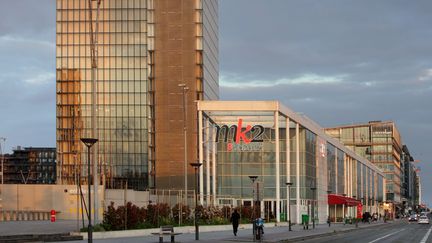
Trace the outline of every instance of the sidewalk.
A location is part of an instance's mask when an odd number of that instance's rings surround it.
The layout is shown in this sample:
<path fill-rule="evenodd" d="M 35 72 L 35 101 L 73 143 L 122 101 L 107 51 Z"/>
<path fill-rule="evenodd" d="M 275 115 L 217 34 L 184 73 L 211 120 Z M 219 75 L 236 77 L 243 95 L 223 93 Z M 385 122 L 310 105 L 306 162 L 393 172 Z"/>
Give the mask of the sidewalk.
<path fill-rule="evenodd" d="M 49 234 L 64 233 L 68 233 L 73 231 L 77 231 L 77 220 L 57 220 L 56 222 L 44 221 L 0 221 L 0 236 L 9 235 L 14 235 L 35 234 Z M 81 220 L 80 222 L 80 228 L 81 226 Z"/>
<path fill-rule="evenodd" d="M 265 223 L 263 242 L 300 241 L 307 238 L 311 238 L 341 232 L 356 230 L 355 225 L 345 225 L 341 223 L 332 224 L 329 228 L 327 224 L 317 224 L 314 230 L 310 224 L 309 230 L 303 230 L 302 225 L 292 225 L 292 231 L 288 231 L 287 223 L 283 222 L 276 227 L 274 223 Z M 194 227 L 176 227 L 174 232 L 182 232 L 183 234 L 176 236 L 176 242 L 207 242 L 205 243 L 216 242 L 253 242 L 251 224 L 244 224 L 239 227 L 238 237 L 233 235 L 231 225 L 213 226 L 201 226 L 199 235 L 200 241 L 195 241 L 195 236 Z M 47 221 L 28 221 L 0 222 L 0 235 L 40 234 L 63 233 L 76 231 L 76 221 L 60 220 L 54 223 Z M 159 229 L 148 229 L 143 235 L 143 230 L 118 231 L 102 233 L 94 233 L 94 239 L 98 242 L 138 242 L 153 243 L 158 241 L 158 237 L 150 234 L 149 232 L 157 232 Z M 358 229 L 394 223 L 391 221 L 385 223 L 381 221 L 368 224 L 358 223 Z M 169 240 L 166 236 L 165 241 Z M 84 237 L 88 236 L 84 233 Z"/>
<path fill-rule="evenodd" d="M 293 242 L 316 237 L 355 230 L 361 230 L 362 228 L 375 227 L 390 223 L 377 222 L 369 224 L 360 223 L 357 228 L 353 225 L 345 225 L 341 223 L 333 224 L 329 228 L 327 224 L 318 224 L 314 230 L 311 224 L 309 230 L 303 230 L 302 226 L 298 225 L 292 226 L 292 231 L 288 231 L 288 227 L 286 223 L 282 223 L 278 226 L 275 226 L 274 223 L 267 223 L 264 229 L 265 233 L 263 238 L 263 242 L 281 242 L 286 241 Z M 195 241 L 195 234 L 192 227 L 179 227 L 175 228 L 175 232 L 181 232 L 184 233 L 175 237 L 175 242 L 203 242 L 210 243 L 223 242 L 227 243 L 238 242 L 253 242 L 251 225 L 247 224 L 240 226 L 237 236 L 233 236 L 231 225 L 219 226 L 200 226 L 199 241 Z M 133 242 L 148 243 L 153 243 L 158 241 L 158 236 L 148 234 L 139 236 L 133 231 L 123 232 L 114 239 L 112 235 L 106 238 L 97 237 L 97 232 L 94 236 L 94 241 L 107 243 L 116 242 L 135 243 Z M 169 242 L 169 237 L 165 236 L 164 242 Z M 159 229 L 151 229 L 150 232 L 157 232 Z"/>
<path fill-rule="evenodd" d="M 265 233 L 263 238 L 263 242 L 276 242 L 287 241 L 291 242 L 300 241 L 307 239 L 343 232 L 348 232 L 354 230 L 382 225 L 391 223 L 392 222 L 385 223 L 381 221 L 368 224 L 359 223 L 357 228 L 353 225 L 345 225 L 341 223 L 332 224 L 330 227 L 326 224 L 320 224 L 316 225 L 315 229 L 312 229 L 312 225 L 310 225 L 309 230 L 303 230 L 302 225 L 296 225 L 292 226 L 292 231 L 288 231 L 288 228 L 286 224 L 283 226 L 265 227 Z M 233 236 L 231 231 L 225 232 L 219 232 L 212 238 L 213 234 L 207 235 L 204 234 L 200 235 L 200 242 L 253 242 L 251 229 L 241 229 L 237 237 Z M 187 239 L 182 237 L 178 239 L 178 241 L 185 242 L 198 242 L 193 239 Z M 228 234 L 232 235 L 225 237 Z"/>

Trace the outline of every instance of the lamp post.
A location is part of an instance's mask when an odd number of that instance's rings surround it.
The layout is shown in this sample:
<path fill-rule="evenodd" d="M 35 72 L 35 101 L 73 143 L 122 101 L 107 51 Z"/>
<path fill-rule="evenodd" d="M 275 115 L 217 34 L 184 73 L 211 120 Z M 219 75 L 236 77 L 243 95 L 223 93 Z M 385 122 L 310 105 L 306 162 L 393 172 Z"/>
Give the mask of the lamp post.
<path fill-rule="evenodd" d="M 256 232 L 255 224 L 254 219 L 255 221 L 255 206 L 254 208 L 255 204 L 254 196 L 255 192 L 254 183 L 258 177 L 259 176 L 249 176 L 250 180 L 251 178 L 252 184 L 252 195 L 253 193 L 252 198 L 252 222 L 253 226 L 252 224 L 253 234 L 253 239 L 255 242 L 255 230 Z"/>
<path fill-rule="evenodd" d="M 287 203 L 288 211 L 287 209 L 288 215 L 288 227 L 289 231 L 292 231 L 291 226 L 291 218 L 290 201 L 290 187 L 291 187 L 293 183 L 291 182 L 287 182 L 285 183 L 288 188 L 287 199 Z"/>
<path fill-rule="evenodd" d="M 81 138 L 81 141 L 87 146 L 88 150 L 88 167 L 87 165 L 88 171 L 88 208 L 89 206 L 88 215 L 88 242 L 91 243 L 93 242 L 92 233 L 91 213 L 91 168 L 90 153 L 90 149 L 98 140 L 99 139 L 91 138 Z M 93 162 L 96 163 L 96 161 Z M 93 172 L 96 173 L 96 171 Z"/>
<path fill-rule="evenodd" d="M 330 209 L 330 205 L 328 201 L 327 205 L 327 209 L 328 217 L 327 222 L 330 228 L 331 224 Z M 333 193 L 332 192 L 331 190 L 327 190 L 327 196 L 328 194 L 327 199 L 328 199 L 329 194 Z"/>
<path fill-rule="evenodd" d="M 182 97 L 183 117 L 183 124 L 184 144 L 184 186 L 185 204 L 187 204 L 188 195 L 187 191 L 188 187 L 188 181 L 187 176 L 188 178 L 187 167 L 187 112 L 186 101 L 186 97 L 187 91 L 190 89 L 185 85 L 187 84 L 182 83 L 177 85 L 182 89 Z M 179 225 L 183 224 L 182 223 L 182 203 L 183 199 L 181 197 L 180 210 Z"/>
<path fill-rule="evenodd" d="M 190 163 L 191 166 L 194 167 L 195 173 L 195 240 L 199 240 L 199 234 L 198 217 L 197 209 L 198 201 L 198 175 L 198 168 L 203 164 L 199 163 Z"/>
<path fill-rule="evenodd" d="M 357 229 L 358 226 L 358 221 L 357 214 L 358 206 L 357 204 L 356 209 L 354 213 L 355 225 Z M 351 196 L 355 199 L 356 199 L 356 196 L 355 195 Z"/>
<path fill-rule="evenodd" d="M 311 189 L 313 194 L 312 207 L 312 217 L 313 229 L 315 229 L 315 206 L 314 208 L 315 204 L 315 193 L 317 188 L 314 186 L 309 189 Z"/>
<path fill-rule="evenodd" d="M 178 84 L 178 87 L 180 87 L 182 91 L 183 101 L 182 100 L 183 114 L 183 123 L 184 143 L 184 186 L 186 202 L 187 204 L 187 187 L 188 189 L 187 182 L 187 174 L 188 176 L 187 169 L 187 112 L 186 101 L 186 97 L 187 91 L 190 89 L 185 85 L 187 84 L 181 83 L 183 84 Z"/>
<path fill-rule="evenodd" d="M 346 213 L 345 214 L 346 209 L 345 204 L 342 204 L 342 210 L 343 208 L 342 213 L 343 222 L 345 223 L 345 219 Z M 342 196 L 345 197 L 346 197 L 347 194 L 346 193 L 342 193 Z"/>

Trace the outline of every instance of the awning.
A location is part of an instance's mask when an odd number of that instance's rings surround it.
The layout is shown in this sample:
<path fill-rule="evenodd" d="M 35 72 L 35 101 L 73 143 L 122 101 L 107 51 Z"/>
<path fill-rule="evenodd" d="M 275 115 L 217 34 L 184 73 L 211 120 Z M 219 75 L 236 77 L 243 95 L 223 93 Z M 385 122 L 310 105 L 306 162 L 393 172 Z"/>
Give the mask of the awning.
<path fill-rule="evenodd" d="M 338 205 L 353 206 L 357 206 L 361 204 L 360 200 L 357 200 L 353 198 L 335 194 L 329 194 L 328 197 L 328 204 L 331 205 Z"/>

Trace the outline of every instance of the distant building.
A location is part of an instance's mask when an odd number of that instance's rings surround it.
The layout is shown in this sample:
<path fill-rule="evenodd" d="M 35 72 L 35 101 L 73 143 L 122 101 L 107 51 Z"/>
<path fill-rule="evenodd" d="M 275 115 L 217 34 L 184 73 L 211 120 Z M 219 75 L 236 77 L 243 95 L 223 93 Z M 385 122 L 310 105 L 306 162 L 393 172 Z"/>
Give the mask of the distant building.
<path fill-rule="evenodd" d="M 414 160 L 409 151 L 407 146 L 403 144 L 402 162 L 403 160 L 403 174 L 404 174 L 403 178 L 402 189 L 401 188 L 402 194 L 402 200 L 406 210 L 414 209 L 417 204 L 416 201 L 418 191 L 416 187 L 416 181 L 417 175 L 416 168 L 414 164 Z"/>
<path fill-rule="evenodd" d="M 327 128 L 325 129 L 326 133 L 342 142 L 346 146 L 354 151 L 361 156 L 365 157 L 381 169 L 383 170 L 386 180 L 386 199 L 395 203 L 400 206 L 402 202 L 403 174 L 403 163 L 401 159 L 402 151 L 402 142 L 400 134 L 394 122 L 390 121 L 372 121 L 367 123 L 349 125 Z"/>
<path fill-rule="evenodd" d="M 56 148 L 37 148 L 33 147 L 25 148 L 17 147 L 12 154 L 5 155 L 4 167 L 4 184 L 55 184 L 56 180 Z"/>

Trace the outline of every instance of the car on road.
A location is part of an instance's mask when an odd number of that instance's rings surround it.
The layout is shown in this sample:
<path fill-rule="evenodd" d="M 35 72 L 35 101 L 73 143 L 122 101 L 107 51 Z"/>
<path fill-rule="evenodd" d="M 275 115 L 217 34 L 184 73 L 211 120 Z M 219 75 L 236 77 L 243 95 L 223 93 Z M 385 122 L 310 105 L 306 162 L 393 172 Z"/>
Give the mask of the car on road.
<path fill-rule="evenodd" d="M 427 216 L 423 215 L 424 216 L 420 216 L 418 220 L 418 224 L 429 224 L 429 218 Z"/>
<path fill-rule="evenodd" d="M 410 214 L 409 221 L 417 221 L 418 218 L 416 214 L 412 214 L 411 216 Z"/>

